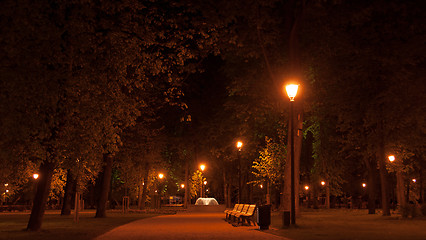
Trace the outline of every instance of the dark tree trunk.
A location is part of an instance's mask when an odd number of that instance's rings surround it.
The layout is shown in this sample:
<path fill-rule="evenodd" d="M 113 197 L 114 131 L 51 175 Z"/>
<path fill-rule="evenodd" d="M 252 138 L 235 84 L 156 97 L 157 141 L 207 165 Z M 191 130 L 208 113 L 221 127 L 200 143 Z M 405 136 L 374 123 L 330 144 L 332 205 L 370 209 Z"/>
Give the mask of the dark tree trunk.
<path fill-rule="evenodd" d="M 184 205 L 183 205 L 186 210 L 188 207 L 188 200 L 190 188 L 189 185 L 189 160 L 187 157 L 185 165 L 185 174 L 184 191 Z"/>
<path fill-rule="evenodd" d="M 366 186 L 368 189 L 368 214 L 375 214 L 375 209 L 376 205 L 375 200 L 376 202 L 376 191 L 375 187 L 376 169 L 376 165 L 374 161 L 368 161 L 367 159 L 368 179 L 367 186 Z"/>
<path fill-rule="evenodd" d="M 34 199 L 33 206 L 28 224 L 27 226 L 27 230 L 36 231 L 40 229 L 42 224 L 42 219 L 44 215 L 45 209 L 51 185 L 52 178 L 55 166 L 55 164 L 50 162 L 44 161 L 40 166 L 39 172 L 40 172 L 38 181 L 36 194 Z"/>
<path fill-rule="evenodd" d="M 389 187 L 388 185 L 388 174 L 385 161 L 386 159 L 384 146 L 384 142 L 383 129 L 382 123 L 380 123 L 379 130 L 379 143 L 376 156 L 378 163 L 379 167 L 381 184 L 382 206 L 383 216 L 391 216 L 390 209 Z"/>
<path fill-rule="evenodd" d="M 143 180 L 144 182 L 142 190 L 141 207 L 141 209 L 145 209 L 146 205 L 147 193 L 147 189 L 149 174 L 149 167 L 150 167 L 148 163 L 145 165 L 144 176 Z"/>
<path fill-rule="evenodd" d="M 102 218 L 106 217 L 106 204 L 108 199 L 108 195 L 110 188 L 111 183 L 112 169 L 113 159 L 111 155 L 109 154 L 104 154 L 104 160 L 105 164 L 104 166 L 101 184 L 101 186 L 99 198 L 97 204 L 97 209 L 95 217 L 98 218 Z"/>
<path fill-rule="evenodd" d="M 75 193 L 76 182 L 72 173 L 71 170 L 68 170 L 67 173 L 67 181 L 65 186 L 65 190 L 63 203 L 61 211 L 61 215 L 70 215 L 71 213 L 72 200 L 73 196 Z"/>

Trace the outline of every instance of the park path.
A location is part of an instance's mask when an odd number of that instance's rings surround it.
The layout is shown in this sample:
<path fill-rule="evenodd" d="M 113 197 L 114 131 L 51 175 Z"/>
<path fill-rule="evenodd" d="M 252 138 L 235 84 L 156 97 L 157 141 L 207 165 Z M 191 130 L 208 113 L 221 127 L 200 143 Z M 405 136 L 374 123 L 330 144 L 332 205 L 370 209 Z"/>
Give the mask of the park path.
<path fill-rule="evenodd" d="M 96 238 L 96 240 L 131 240 L 135 239 L 142 240 L 146 239 L 165 240 L 171 239 L 176 240 L 188 240 L 195 239 L 199 240 L 228 239 L 269 240 L 289 240 L 285 238 L 261 232 L 255 226 L 245 226 L 235 227 L 224 221 L 224 213 L 210 212 L 186 212 L 173 215 L 166 215 L 138 220 L 116 228 Z"/>

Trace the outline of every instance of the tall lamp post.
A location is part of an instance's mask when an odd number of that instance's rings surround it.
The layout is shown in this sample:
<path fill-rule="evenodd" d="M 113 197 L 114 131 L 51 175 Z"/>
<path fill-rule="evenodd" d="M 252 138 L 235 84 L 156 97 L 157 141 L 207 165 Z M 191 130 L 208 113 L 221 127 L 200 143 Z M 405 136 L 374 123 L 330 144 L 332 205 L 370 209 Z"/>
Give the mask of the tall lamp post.
<path fill-rule="evenodd" d="M 298 89 L 298 85 L 294 84 L 288 84 L 290 85 L 286 85 L 286 91 L 288 96 L 290 100 L 290 156 L 291 178 L 291 207 L 290 216 L 291 224 L 295 225 L 296 224 L 295 203 L 295 180 L 294 159 L 294 142 L 293 117 L 294 99 L 297 93 Z"/>
<path fill-rule="evenodd" d="M 241 203 L 242 197 L 242 191 L 241 174 L 241 151 L 243 144 L 243 142 L 242 141 L 238 141 L 236 145 L 238 150 L 237 154 L 238 160 L 238 184 L 239 188 L 238 189 L 238 203 Z"/>
<path fill-rule="evenodd" d="M 161 208 L 161 192 L 159 188 L 159 182 L 157 182 L 157 197 L 158 199 L 156 203 L 156 208 L 158 205 L 158 208 Z M 158 178 L 160 181 L 164 178 L 164 174 L 163 173 L 160 173 L 158 174 Z"/>
<path fill-rule="evenodd" d="M 203 174 L 201 176 L 201 181 L 200 194 L 200 198 L 203 198 Z M 200 164 L 199 169 L 200 167 L 201 172 L 203 173 L 205 169 L 206 169 L 206 165 L 204 164 Z"/>
<path fill-rule="evenodd" d="M 396 159 L 394 155 L 390 155 L 389 157 L 388 155 L 388 159 L 391 163 L 395 164 L 394 169 L 395 167 L 397 182 L 396 187 L 397 205 L 399 208 L 405 206 L 406 204 L 406 200 L 404 197 L 404 192 L 403 188 L 404 184 L 404 179 L 402 173 L 402 164 L 399 162 L 395 162 Z"/>

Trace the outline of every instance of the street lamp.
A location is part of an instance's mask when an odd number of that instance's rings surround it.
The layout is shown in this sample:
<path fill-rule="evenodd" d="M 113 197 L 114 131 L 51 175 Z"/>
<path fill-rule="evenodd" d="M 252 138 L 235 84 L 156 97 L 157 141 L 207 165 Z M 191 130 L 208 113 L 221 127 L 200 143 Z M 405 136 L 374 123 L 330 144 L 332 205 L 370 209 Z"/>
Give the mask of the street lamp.
<path fill-rule="evenodd" d="M 362 183 L 362 187 L 365 188 L 366 188 L 367 184 L 366 183 Z"/>
<path fill-rule="evenodd" d="M 204 171 L 206 167 L 206 165 L 204 164 L 202 164 L 199 166 L 201 171 L 204 172 Z"/>
<path fill-rule="evenodd" d="M 157 181 L 156 185 L 157 190 L 155 190 L 156 195 L 155 193 L 154 197 L 155 195 L 157 199 L 158 198 L 157 200 L 156 198 L 155 204 L 156 206 L 155 207 L 161 208 L 161 191 L 159 191 L 159 182 Z M 163 173 L 159 173 L 158 175 L 158 179 L 162 180 L 164 178 L 164 174 Z"/>
<path fill-rule="evenodd" d="M 33 173 L 33 178 L 36 179 L 40 178 L 39 177 L 39 174 L 35 173 L 34 175 Z"/>
<path fill-rule="evenodd" d="M 243 144 L 243 142 L 241 141 L 237 141 L 236 146 L 238 150 L 237 152 L 238 164 L 238 179 L 239 183 L 238 194 L 238 203 L 241 203 L 242 199 L 242 188 L 241 171 L 241 151 Z"/>
<path fill-rule="evenodd" d="M 288 84 L 290 85 L 286 85 L 286 91 L 288 96 L 290 100 L 290 153 L 290 157 L 291 179 L 291 209 L 290 214 L 291 224 L 295 225 L 296 223 L 295 202 L 295 180 L 294 159 L 294 132 L 293 128 L 294 122 L 293 124 L 294 98 L 296 97 L 298 89 L 298 85 L 294 84 Z"/>
<path fill-rule="evenodd" d="M 403 188 L 404 184 L 404 177 L 403 177 L 401 161 L 400 160 L 396 161 L 396 157 L 394 155 L 390 155 L 389 154 L 388 159 L 392 164 L 395 164 L 396 176 L 397 179 L 396 186 L 397 206 L 405 206 L 406 204 L 404 196 L 404 192 Z"/>
<path fill-rule="evenodd" d="M 324 186 L 325 186 L 325 181 L 321 181 L 321 185 Z"/>

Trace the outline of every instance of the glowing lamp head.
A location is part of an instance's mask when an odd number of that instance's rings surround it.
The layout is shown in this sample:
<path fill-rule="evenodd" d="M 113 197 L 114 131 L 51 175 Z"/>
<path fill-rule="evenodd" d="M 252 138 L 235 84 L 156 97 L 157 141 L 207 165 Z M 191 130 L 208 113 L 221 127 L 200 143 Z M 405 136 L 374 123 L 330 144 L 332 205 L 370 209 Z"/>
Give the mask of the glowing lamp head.
<path fill-rule="evenodd" d="M 207 183 L 207 181 L 204 181 L 203 184 L 206 185 Z"/>
<path fill-rule="evenodd" d="M 181 184 L 181 185 L 182 190 L 185 186 L 184 184 Z"/>
<path fill-rule="evenodd" d="M 164 178 L 164 174 L 160 173 L 159 172 L 158 177 L 159 179 L 163 179 Z"/>
<path fill-rule="evenodd" d="M 33 173 L 33 178 L 36 179 L 40 178 L 39 177 L 39 174 L 35 173 L 34 175 Z"/>
<path fill-rule="evenodd" d="M 239 141 L 238 141 L 236 145 L 239 150 L 241 150 L 242 146 L 243 146 L 243 142 Z"/>
<path fill-rule="evenodd" d="M 321 181 L 321 185 L 324 186 L 326 184 L 325 181 Z"/>
<path fill-rule="evenodd" d="M 290 99 L 290 101 L 294 101 L 294 99 L 297 94 L 298 89 L 298 85 L 294 84 L 288 84 L 290 85 L 286 85 L 285 87 L 287 94 Z"/>
<path fill-rule="evenodd" d="M 367 186 L 366 183 L 362 183 L 362 187 L 365 188 Z"/>
<path fill-rule="evenodd" d="M 204 171 L 206 167 L 206 165 L 205 164 L 201 164 L 200 167 L 201 171 Z"/>
<path fill-rule="evenodd" d="M 412 182 L 415 183 L 416 183 L 417 180 L 416 179 L 412 179 Z"/>
<path fill-rule="evenodd" d="M 309 190 L 309 186 L 307 185 L 303 188 L 305 188 L 305 190 Z"/>
<path fill-rule="evenodd" d="M 6 189 L 5 192 L 8 193 L 10 191 Z"/>
<path fill-rule="evenodd" d="M 5 183 L 4 186 L 6 187 L 10 184 L 7 183 Z"/>
<path fill-rule="evenodd" d="M 388 156 L 389 161 L 391 162 L 395 161 L 395 156 L 393 155 L 389 155 L 391 156 Z"/>
<path fill-rule="evenodd" d="M 263 188 L 263 185 L 261 183 L 260 188 Z"/>

